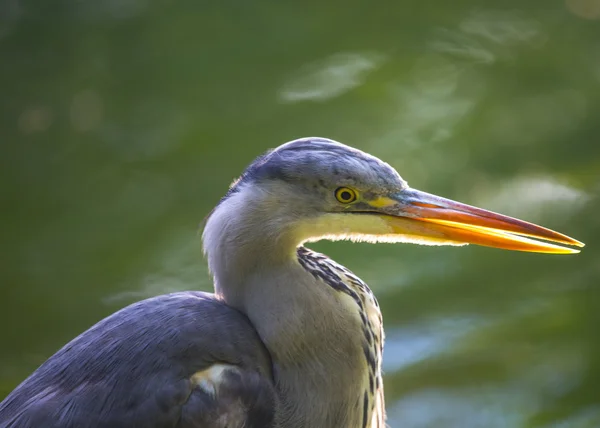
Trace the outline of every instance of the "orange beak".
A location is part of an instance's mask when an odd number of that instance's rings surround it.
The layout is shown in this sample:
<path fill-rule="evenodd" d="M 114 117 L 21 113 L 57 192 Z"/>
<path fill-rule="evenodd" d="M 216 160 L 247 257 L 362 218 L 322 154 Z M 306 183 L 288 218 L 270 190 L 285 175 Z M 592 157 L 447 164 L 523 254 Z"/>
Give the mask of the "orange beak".
<path fill-rule="evenodd" d="M 583 247 L 583 243 L 558 232 L 527 222 L 409 188 L 384 200 L 388 203 L 380 203 L 379 212 L 385 214 L 385 220 L 395 233 L 404 234 L 442 243 L 457 244 L 473 244 L 511 250 L 557 254 L 566 254 L 579 253 L 578 249 L 561 246 L 555 244 Z"/>

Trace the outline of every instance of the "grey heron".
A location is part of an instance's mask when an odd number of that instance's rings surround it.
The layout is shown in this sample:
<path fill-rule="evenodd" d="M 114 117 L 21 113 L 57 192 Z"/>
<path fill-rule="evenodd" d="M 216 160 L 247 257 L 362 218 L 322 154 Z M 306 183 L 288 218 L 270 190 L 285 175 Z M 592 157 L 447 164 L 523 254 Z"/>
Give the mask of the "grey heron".
<path fill-rule="evenodd" d="M 376 298 L 367 285 L 347 269 L 323 255 L 307 249 L 303 244 L 323 239 L 450 245 L 476 244 L 513 250 L 561 254 L 576 253 L 582 244 L 566 235 L 526 222 L 415 190 L 390 165 L 371 155 L 329 139 L 313 137 L 291 141 L 255 159 L 208 216 L 203 233 L 203 247 L 214 282 L 215 294 L 191 291 L 168 294 L 137 302 L 98 322 L 55 353 L 0 403 L 0 427 L 57 427 L 348 428 L 382 428 L 386 425 L 381 364 L 384 338 L 382 318 Z"/>

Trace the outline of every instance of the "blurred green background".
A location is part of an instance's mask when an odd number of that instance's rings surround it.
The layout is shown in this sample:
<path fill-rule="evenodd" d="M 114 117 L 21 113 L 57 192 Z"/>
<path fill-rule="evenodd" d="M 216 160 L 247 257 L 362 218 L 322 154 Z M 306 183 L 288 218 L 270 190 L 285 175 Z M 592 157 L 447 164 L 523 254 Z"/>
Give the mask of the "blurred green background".
<path fill-rule="evenodd" d="M 382 303 L 388 338 L 384 364 L 389 423 L 392 428 L 600 427 L 600 251 L 595 243 L 600 241 L 600 4 L 598 0 L 413 1 L 300 1 L 4 0 L 0 4 L 0 136 L 1 146 L 0 399 L 67 341 L 103 317 L 133 301 L 173 290 L 212 289 L 200 248 L 198 224 L 225 192 L 230 182 L 258 153 L 294 138 L 313 135 L 329 137 L 363 149 L 390 162 L 413 187 L 539 223 L 568 234 L 589 244 L 579 256 L 553 256 L 508 252 L 472 246 L 464 248 L 319 243 L 312 246 L 343 263 L 369 283 Z"/>

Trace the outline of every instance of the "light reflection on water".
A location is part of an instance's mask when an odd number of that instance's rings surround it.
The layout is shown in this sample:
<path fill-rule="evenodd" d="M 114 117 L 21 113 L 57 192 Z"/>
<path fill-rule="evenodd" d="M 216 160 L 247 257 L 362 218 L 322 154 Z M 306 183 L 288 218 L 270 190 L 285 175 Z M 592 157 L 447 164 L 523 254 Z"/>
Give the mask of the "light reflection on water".
<path fill-rule="evenodd" d="M 534 177 L 516 177 L 503 183 L 494 183 L 492 190 L 489 186 L 475 186 L 472 191 L 474 204 L 487 207 L 492 210 L 502 211 L 515 216 L 527 216 L 532 221 L 542 221 L 545 213 L 551 211 L 553 217 L 561 218 L 564 222 L 575 215 L 590 201 L 590 196 L 581 190 L 559 182 L 551 177 L 532 176 Z"/>
<path fill-rule="evenodd" d="M 390 408 L 390 418 L 396 427 L 407 426 L 414 428 L 430 428 L 437 427 L 460 428 L 500 428 L 526 426 L 527 420 L 525 415 L 535 411 L 537 407 L 536 399 L 519 388 L 505 386 L 501 389 L 484 387 L 476 388 L 465 388 L 461 390 L 425 390 L 402 399 Z M 502 406 L 495 404 L 501 402 Z"/>
<path fill-rule="evenodd" d="M 386 340 L 385 359 L 383 367 L 385 372 L 389 372 L 401 370 L 414 363 L 421 362 L 440 354 L 450 351 L 458 341 L 472 330 L 483 326 L 485 320 L 465 317 L 458 319 L 446 318 L 435 321 L 423 322 L 408 328 L 396 328 L 386 333 Z"/>
<path fill-rule="evenodd" d="M 304 66 L 295 73 L 295 77 L 285 84 L 279 95 L 282 102 L 291 103 L 305 101 L 323 101 L 340 96 L 362 84 L 369 73 L 381 66 L 385 59 L 384 55 L 376 53 L 337 53 L 326 59 Z"/>

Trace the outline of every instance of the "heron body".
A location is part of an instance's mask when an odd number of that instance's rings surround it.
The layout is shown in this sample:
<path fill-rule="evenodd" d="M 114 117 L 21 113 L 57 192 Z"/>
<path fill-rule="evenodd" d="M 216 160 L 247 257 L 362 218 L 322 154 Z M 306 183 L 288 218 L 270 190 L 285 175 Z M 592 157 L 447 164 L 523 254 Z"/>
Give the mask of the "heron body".
<path fill-rule="evenodd" d="M 458 245 L 473 243 L 508 249 L 553 253 L 571 253 L 577 250 L 529 239 L 535 237 L 562 244 L 582 246 L 578 241 L 541 227 L 411 189 L 391 166 L 368 154 L 328 139 L 310 138 L 292 141 L 256 159 L 233 185 L 207 219 L 203 235 L 204 249 L 215 285 L 215 294 L 184 292 L 160 296 L 135 303 L 99 322 L 57 352 L 0 403 L 0 427 L 107 427 L 290 428 L 384 428 L 385 412 L 381 364 L 383 345 L 382 317 L 376 300 L 368 286 L 346 268 L 304 246 L 307 241 L 348 239 L 375 242 L 409 242 L 433 245 Z"/>

